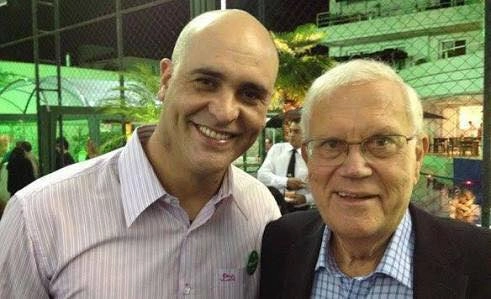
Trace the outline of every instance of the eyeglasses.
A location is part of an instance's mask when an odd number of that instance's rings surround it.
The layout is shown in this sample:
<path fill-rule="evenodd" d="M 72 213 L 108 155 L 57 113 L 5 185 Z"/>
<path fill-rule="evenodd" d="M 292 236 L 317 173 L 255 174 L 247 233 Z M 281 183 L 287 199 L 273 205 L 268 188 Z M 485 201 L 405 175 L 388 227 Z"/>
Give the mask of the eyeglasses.
<path fill-rule="evenodd" d="M 308 154 L 312 159 L 322 165 L 331 166 L 341 165 L 346 159 L 348 155 L 350 145 L 360 145 L 360 150 L 366 160 L 373 161 L 390 158 L 401 152 L 401 150 L 408 142 L 416 137 L 415 135 L 409 137 L 402 135 L 397 135 L 375 135 L 364 139 L 359 142 L 349 142 L 336 138 L 316 138 L 308 140 L 303 143 L 306 145 Z"/>

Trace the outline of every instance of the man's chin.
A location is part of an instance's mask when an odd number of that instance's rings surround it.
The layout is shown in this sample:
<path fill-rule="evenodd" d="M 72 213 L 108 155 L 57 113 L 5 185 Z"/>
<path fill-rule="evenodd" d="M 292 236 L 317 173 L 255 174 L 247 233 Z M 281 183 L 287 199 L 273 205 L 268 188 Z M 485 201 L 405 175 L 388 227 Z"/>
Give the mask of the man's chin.
<path fill-rule="evenodd" d="M 202 155 L 198 161 L 194 161 L 195 165 L 197 165 L 196 169 L 198 172 L 211 174 L 224 171 L 229 167 L 232 162 L 229 157 L 221 157 L 217 154 L 211 154 L 209 155 Z"/>

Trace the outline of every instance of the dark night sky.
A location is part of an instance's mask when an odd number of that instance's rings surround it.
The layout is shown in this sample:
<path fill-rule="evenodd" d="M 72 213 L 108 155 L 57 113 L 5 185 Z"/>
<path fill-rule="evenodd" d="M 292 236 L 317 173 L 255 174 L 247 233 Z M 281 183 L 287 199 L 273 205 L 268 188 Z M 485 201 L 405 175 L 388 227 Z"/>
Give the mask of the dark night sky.
<path fill-rule="evenodd" d="M 156 6 L 136 12 L 127 13 L 123 17 L 123 41 L 124 56 L 134 56 L 159 59 L 165 56 L 169 56 L 178 34 L 189 18 L 189 0 L 170 0 Z M 261 19 L 268 29 L 275 31 L 289 31 L 300 25 L 308 22 L 315 23 L 316 13 L 328 10 L 328 0 L 262 0 L 264 4 L 264 15 L 260 16 L 260 0 L 227 0 L 227 8 L 238 8 L 246 10 Z M 95 45 L 114 50 L 107 53 L 107 58 L 116 58 L 116 27 L 114 18 L 109 18 L 93 24 L 67 30 L 61 33 L 62 54 L 69 52 L 72 56 L 72 62 L 77 64 L 81 45 Z M 19 0 L 9 0 L 9 5 L 0 8 L 0 45 L 32 35 L 31 1 Z M 114 12 L 114 0 L 60 0 L 61 27 L 73 26 L 78 23 L 105 16 Z M 0 47 L 0 59 L 9 60 L 32 61 L 32 42 L 28 41 L 8 47 Z M 40 39 L 41 58 L 54 59 L 54 46 L 52 37 Z M 52 11 L 42 7 L 39 12 L 39 19 L 40 27 L 48 29 L 52 28 L 53 22 Z M 122 0 L 123 9 L 134 7 L 138 5 L 156 2 L 151 0 Z M 218 9 L 220 1 L 216 0 Z"/>

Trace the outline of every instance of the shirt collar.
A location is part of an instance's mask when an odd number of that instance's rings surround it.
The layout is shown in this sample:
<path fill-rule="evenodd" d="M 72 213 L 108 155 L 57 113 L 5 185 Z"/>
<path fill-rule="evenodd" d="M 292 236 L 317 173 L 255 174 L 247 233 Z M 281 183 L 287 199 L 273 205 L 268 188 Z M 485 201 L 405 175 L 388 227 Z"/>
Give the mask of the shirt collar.
<path fill-rule="evenodd" d="M 398 226 L 386 249 L 382 258 L 374 273 L 381 273 L 389 276 L 397 280 L 408 288 L 413 288 L 413 265 L 412 260 L 414 248 L 414 234 L 412 228 L 412 219 L 407 209 L 402 220 Z M 335 275 L 342 276 L 334 260 L 330 255 L 328 246 L 331 236 L 331 232 L 326 225 L 324 232 L 318 259 L 315 268 L 315 272 L 322 268 Z"/>
<path fill-rule="evenodd" d="M 296 149 L 288 142 L 287 142 L 289 150 L 288 150 L 289 152 L 293 150 L 294 150 L 299 153 L 300 153 L 300 151 L 301 147 L 300 147 Z"/>
<path fill-rule="evenodd" d="M 143 149 L 142 144 L 150 137 L 156 127 L 152 125 L 137 128 L 133 133 L 130 139 L 122 151 L 118 160 L 118 165 L 121 187 L 122 202 L 127 226 L 128 228 L 142 212 L 160 198 L 170 203 L 171 195 L 167 193 L 160 183 Z M 215 206 L 220 203 L 225 199 L 234 199 L 233 193 L 234 180 L 231 166 L 230 165 L 218 192 L 210 201 Z M 244 213 L 240 203 L 236 201 L 240 210 Z"/>
<path fill-rule="evenodd" d="M 215 206 L 221 202 L 226 199 L 234 199 L 232 189 L 233 191 L 233 182 L 234 182 L 232 173 L 230 165 L 229 167 L 226 174 L 225 175 L 219 190 L 218 191 L 212 198 L 210 201 Z"/>
<path fill-rule="evenodd" d="M 123 149 L 118 160 L 118 168 L 121 186 L 121 197 L 127 225 L 129 227 L 142 212 L 149 206 L 157 200 L 164 197 L 167 193 L 161 185 L 143 149 L 142 145 L 151 135 L 156 127 L 153 126 L 144 126 L 136 129 L 126 145 Z"/>
<path fill-rule="evenodd" d="M 245 195 L 250 191 L 246 189 L 250 186 L 242 183 L 236 183 L 236 179 L 238 182 L 242 182 L 245 180 L 241 176 L 250 176 L 233 165 L 230 165 L 228 169 L 227 174 L 222 185 L 226 185 L 227 187 L 223 194 L 228 194 L 228 197 L 232 199 L 243 216 L 248 220 L 248 215 L 246 207 L 244 201 L 246 199 Z"/>
<path fill-rule="evenodd" d="M 331 233 L 326 224 L 323 235 L 320 249 L 318 258 L 314 269 L 317 271 L 322 268 L 326 269 L 329 273 L 331 268 L 332 267 L 328 267 L 327 262 L 328 248 L 327 244 L 329 244 L 329 242 Z"/>
<path fill-rule="evenodd" d="M 199 215 L 193 222 L 193 227 L 199 227 L 210 219 L 217 210 L 219 206 L 227 201 L 232 201 L 231 204 L 236 203 L 241 211 L 240 205 L 234 196 L 232 191 L 233 189 L 233 177 L 230 167 L 227 172 L 217 193 L 211 197 L 211 199 L 203 206 L 201 212 L 200 210 Z"/>
<path fill-rule="evenodd" d="M 413 288 L 413 263 L 412 263 L 414 247 L 414 234 L 412 228 L 412 221 L 408 209 L 406 212 L 401 222 L 398 226 L 393 236 L 390 241 L 382 259 L 374 272 L 378 273 L 382 273 L 392 277 L 404 285 L 409 288 Z"/>

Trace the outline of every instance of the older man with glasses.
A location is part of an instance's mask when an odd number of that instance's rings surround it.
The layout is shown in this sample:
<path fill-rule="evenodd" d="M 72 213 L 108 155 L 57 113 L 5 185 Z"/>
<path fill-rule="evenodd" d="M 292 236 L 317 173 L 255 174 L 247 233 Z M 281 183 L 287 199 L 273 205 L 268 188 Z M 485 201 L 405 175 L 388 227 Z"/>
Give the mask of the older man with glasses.
<path fill-rule="evenodd" d="M 423 158 L 428 146 L 428 139 L 423 130 L 422 106 L 416 92 L 385 64 L 367 60 L 355 60 L 337 66 L 318 78 L 311 87 L 306 97 L 302 118 L 304 137 L 302 152 L 308 168 L 308 180 L 318 211 L 309 211 L 290 214 L 268 225 L 263 236 L 263 246 L 261 260 L 261 298 L 491 298 L 491 231 L 450 220 L 439 219 L 420 210 L 410 204 L 411 193 L 418 180 Z"/>

